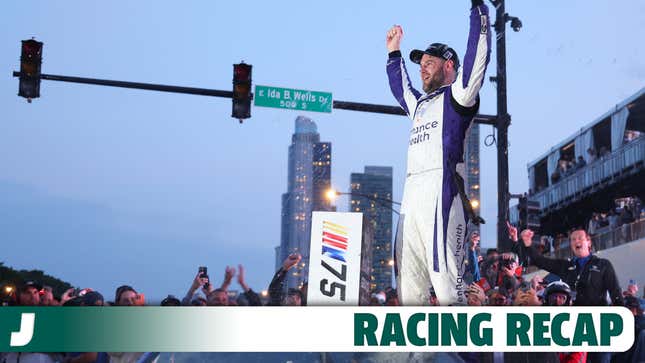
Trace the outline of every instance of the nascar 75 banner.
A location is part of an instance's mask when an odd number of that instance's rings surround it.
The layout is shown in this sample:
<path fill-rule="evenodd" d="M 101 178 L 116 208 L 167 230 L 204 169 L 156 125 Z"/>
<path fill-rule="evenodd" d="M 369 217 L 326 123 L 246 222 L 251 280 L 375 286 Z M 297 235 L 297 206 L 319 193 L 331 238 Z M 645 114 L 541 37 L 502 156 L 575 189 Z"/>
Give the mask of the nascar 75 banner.
<path fill-rule="evenodd" d="M 357 306 L 359 301 L 361 262 L 362 223 L 362 213 L 312 212 L 312 220 L 309 271 L 309 283 L 307 299 L 309 306 L 335 305 L 352 305 Z"/>

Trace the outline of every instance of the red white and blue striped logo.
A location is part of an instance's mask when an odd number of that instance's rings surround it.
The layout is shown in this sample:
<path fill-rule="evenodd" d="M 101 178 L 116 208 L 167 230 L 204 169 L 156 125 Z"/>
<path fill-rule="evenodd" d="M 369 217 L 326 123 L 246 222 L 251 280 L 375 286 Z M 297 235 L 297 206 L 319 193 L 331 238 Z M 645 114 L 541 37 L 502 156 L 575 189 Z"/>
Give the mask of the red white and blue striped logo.
<path fill-rule="evenodd" d="M 323 221 L 322 248 L 322 255 L 329 257 L 342 262 L 346 262 L 346 254 L 349 240 L 347 227 L 327 221 Z"/>

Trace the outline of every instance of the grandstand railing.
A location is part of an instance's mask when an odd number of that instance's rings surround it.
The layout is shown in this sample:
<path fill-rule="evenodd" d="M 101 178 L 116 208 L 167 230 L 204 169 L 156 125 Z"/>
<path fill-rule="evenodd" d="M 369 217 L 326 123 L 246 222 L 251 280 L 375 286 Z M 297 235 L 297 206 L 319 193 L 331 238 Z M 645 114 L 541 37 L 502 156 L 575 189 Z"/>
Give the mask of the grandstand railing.
<path fill-rule="evenodd" d="M 607 181 L 619 175 L 625 170 L 637 164 L 642 163 L 645 159 L 645 137 L 639 137 L 639 138 L 604 156 L 588 164 L 582 168 L 563 178 L 553 185 L 530 196 L 530 199 L 538 201 L 542 210 L 558 204 L 596 185 Z"/>

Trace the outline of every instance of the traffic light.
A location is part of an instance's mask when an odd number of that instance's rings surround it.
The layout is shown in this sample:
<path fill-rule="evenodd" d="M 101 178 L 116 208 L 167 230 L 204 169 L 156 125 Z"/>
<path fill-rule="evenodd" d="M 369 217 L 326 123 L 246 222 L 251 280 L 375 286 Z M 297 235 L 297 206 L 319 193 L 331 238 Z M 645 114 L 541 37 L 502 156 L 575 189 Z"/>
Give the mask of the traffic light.
<path fill-rule="evenodd" d="M 251 118 L 251 104 L 252 96 L 251 92 L 252 80 L 252 66 L 244 63 L 234 64 L 233 83 L 232 112 L 232 117 L 239 119 L 241 124 L 243 119 Z"/>
<path fill-rule="evenodd" d="M 525 196 L 521 196 L 518 201 L 519 223 L 519 225 L 520 231 L 526 229 L 527 227 L 528 210 L 527 207 L 527 197 Z"/>
<path fill-rule="evenodd" d="M 539 230 L 540 226 L 540 206 L 538 201 L 530 200 L 525 196 L 521 196 L 518 203 L 519 221 L 520 230 L 528 228 L 536 232 Z"/>
<path fill-rule="evenodd" d="M 527 200 L 527 227 L 531 229 L 536 232 L 540 231 L 541 224 L 540 217 L 540 205 L 539 201 L 533 200 Z"/>
<path fill-rule="evenodd" d="M 28 102 L 31 102 L 31 99 L 40 97 L 40 82 L 42 58 L 42 53 L 43 43 L 32 39 L 22 41 L 21 56 L 21 63 L 19 83 L 19 91 L 18 95 L 27 98 Z"/>

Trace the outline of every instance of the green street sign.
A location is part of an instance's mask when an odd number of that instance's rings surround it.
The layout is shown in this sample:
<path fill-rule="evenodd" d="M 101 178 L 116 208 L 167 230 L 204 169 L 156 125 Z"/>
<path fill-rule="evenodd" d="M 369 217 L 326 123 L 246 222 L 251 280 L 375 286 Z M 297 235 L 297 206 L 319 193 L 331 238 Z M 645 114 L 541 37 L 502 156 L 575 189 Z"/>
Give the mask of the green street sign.
<path fill-rule="evenodd" d="M 332 109 L 332 93 L 313 91 L 284 88 L 256 85 L 254 97 L 254 106 L 279 108 L 305 111 L 322 112 L 331 113 Z"/>

